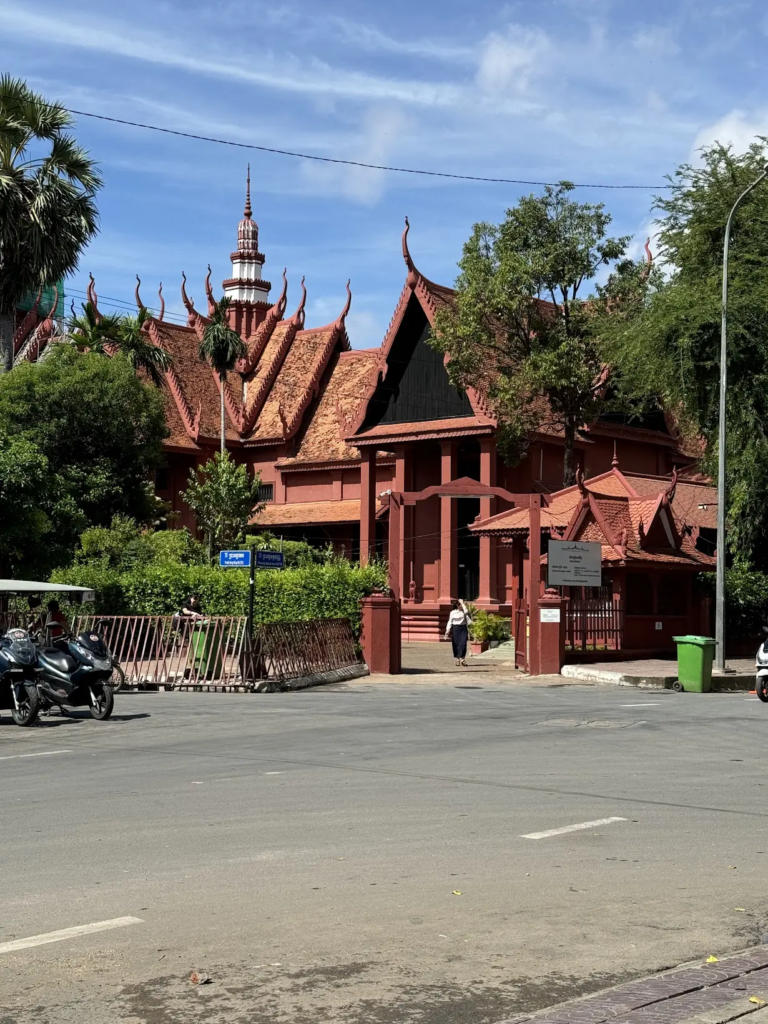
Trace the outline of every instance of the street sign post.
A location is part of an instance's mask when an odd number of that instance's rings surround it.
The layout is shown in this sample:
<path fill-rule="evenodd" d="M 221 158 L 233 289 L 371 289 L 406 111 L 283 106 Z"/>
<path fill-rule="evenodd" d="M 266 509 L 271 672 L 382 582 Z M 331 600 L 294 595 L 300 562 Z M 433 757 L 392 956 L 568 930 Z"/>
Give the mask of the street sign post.
<path fill-rule="evenodd" d="M 220 552 L 220 567 L 225 568 L 250 568 L 252 564 L 251 550 L 225 550 Z"/>
<path fill-rule="evenodd" d="M 256 553 L 256 568 L 273 568 L 280 569 L 284 568 L 284 556 L 282 551 L 258 550 Z"/>
<path fill-rule="evenodd" d="M 548 586 L 575 586 L 600 587 L 602 582 L 601 573 L 601 544 L 597 542 L 582 542 L 550 540 L 547 553 L 548 565 Z"/>

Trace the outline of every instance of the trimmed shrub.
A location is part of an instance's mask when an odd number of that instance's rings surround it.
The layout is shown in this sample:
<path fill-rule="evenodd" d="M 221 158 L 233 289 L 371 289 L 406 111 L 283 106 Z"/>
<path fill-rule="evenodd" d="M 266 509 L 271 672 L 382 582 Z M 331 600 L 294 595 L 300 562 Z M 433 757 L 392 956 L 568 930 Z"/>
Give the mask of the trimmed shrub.
<path fill-rule="evenodd" d="M 155 615 L 176 613 L 192 592 L 200 595 L 204 611 L 213 615 L 240 615 L 248 613 L 248 571 L 193 565 L 151 564 L 125 572 L 89 565 L 75 565 L 54 573 L 50 581 L 92 588 L 96 593 L 96 612 L 106 614 L 134 614 Z M 382 563 L 360 567 L 340 558 L 330 563 L 283 570 L 258 570 L 256 574 L 254 617 L 256 622 L 295 621 L 319 618 L 345 617 L 350 619 L 357 636 L 360 624 L 359 600 L 376 589 L 387 586 L 387 569 Z"/>
<path fill-rule="evenodd" d="M 758 638 L 762 635 L 764 624 L 768 624 L 768 574 L 754 570 L 744 564 L 737 564 L 726 570 L 725 579 L 726 603 L 726 634 L 729 639 L 747 639 Z M 714 601 L 716 580 L 714 573 L 706 573 L 698 577 L 699 584 Z"/>

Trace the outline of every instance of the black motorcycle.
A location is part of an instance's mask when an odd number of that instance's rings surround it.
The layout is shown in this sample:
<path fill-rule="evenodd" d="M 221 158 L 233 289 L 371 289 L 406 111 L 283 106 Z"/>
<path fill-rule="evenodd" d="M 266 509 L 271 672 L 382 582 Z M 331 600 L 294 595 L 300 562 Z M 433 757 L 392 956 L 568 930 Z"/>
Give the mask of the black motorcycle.
<path fill-rule="evenodd" d="M 96 632 L 85 632 L 76 637 L 65 636 L 37 649 L 36 672 L 40 711 L 46 713 L 56 705 L 64 714 L 67 707 L 89 707 L 92 717 L 98 720 L 106 720 L 111 716 L 114 706 L 114 692 L 109 684 L 113 669 L 112 656 L 101 637 Z"/>
<path fill-rule="evenodd" d="M 0 637 L 0 710 L 10 710 L 14 721 L 21 726 L 31 726 L 37 718 L 40 710 L 40 702 L 36 683 L 37 679 L 36 670 L 37 651 L 27 631 L 20 628 L 11 628 L 4 636 Z"/>

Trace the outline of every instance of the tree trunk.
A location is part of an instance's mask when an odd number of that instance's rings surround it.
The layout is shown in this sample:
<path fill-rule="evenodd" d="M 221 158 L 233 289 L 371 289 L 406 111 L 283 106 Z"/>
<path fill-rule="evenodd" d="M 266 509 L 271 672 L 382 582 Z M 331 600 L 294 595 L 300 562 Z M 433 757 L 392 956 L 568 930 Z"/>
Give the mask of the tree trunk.
<path fill-rule="evenodd" d="M 13 351 L 14 317 L 13 312 L 9 313 L 0 310 L 0 373 L 9 372 L 13 367 Z"/>
<path fill-rule="evenodd" d="M 224 455 L 225 449 L 225 410 L 224 387 L 225 378 L 223 375 L 221 378 L 221 454 Z"/>
<path fill-rule="evenodd" d="M 576 480 L 575 453 L 575 447 L 576 425 L 575 421 L 569 417 L 564 424 L 564 453 L 563 486 L 568 487 L 574 484 Z"/>

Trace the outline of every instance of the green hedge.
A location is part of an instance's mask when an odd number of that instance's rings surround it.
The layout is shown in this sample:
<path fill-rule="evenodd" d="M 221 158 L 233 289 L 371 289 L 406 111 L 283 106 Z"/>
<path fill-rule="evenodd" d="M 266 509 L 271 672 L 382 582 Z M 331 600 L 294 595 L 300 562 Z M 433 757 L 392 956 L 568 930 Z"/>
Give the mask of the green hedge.
<path fill-rule="evenodd" d="M 85 565 L 76 565 L 52 574 L 51 582 L 91 587 L 96 593 L 96 612 L 106 614 L 171 614 L 179 610 L 187 596 L 194 592 L 200 595 L 204 611 L 213 615 L 238 615 L 247 613 L 248 595 L 248 573 L 244 570 L 224 570 L 207 566 L 185 565 L 147 565 L 127 572 Z M 294 621 L 318 618 L 348 617 L 357 633 L 359 629 L 359 599 L 387 583 L 387 568 L 381 564 L 359 567 L 343 559 L 332 563 L 281 570 L 259 570 L 256 574 L 254 618 L 256 622 Z"/>
<path fill-rule="evenodd" d="M 726 616 L 726 634 L 729 639 L 747 639 L 758 638 L 762 635 L 764 624 L 768 624 L 768 575 L 742 564 L 737 564 L 726 570 L 725 578 Z M 707 592 L 714 602 L 716 582 L 715 573 L 706 573 L 699 576 L 699 585 Z"/>

